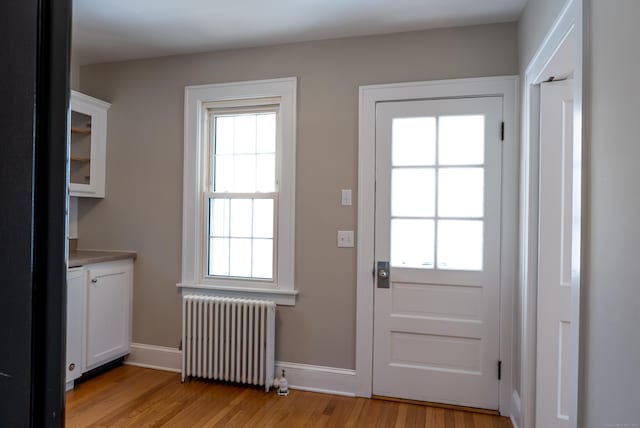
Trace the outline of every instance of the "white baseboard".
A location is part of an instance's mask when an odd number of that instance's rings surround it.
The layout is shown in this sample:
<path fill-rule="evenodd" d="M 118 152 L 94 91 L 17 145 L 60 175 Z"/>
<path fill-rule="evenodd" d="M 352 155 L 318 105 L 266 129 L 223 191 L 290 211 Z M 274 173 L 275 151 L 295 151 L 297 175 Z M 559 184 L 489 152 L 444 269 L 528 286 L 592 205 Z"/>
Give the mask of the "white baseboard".
<path fill-rule="evenodd" d="M 511 406 L 511 414 L 510 418 L 512 422 L 514 428 L 520 428 L 522 425 L 521 404 L 521 400 L 518 391 L 514 390 L 512 395 Z"/>
<path fill-rule="evenodd" d="M 337 395 L 356 396 L 356 375 L 355 370 L 276 361 L 276 377 L 279 377 L 284 368 L 291 389 L 310 391 Z M 125 364 L 142 367 L 181 373 L 182 352 L 176 348 L 165 347 L 138 343 L 132 343 L 130 347 L 130 355 L 125 359 Z"/>
<path fill-rule="evenodd" d="M 327 367 L 276 361 L 276 377 L 280 376 L 283 369 L 285 370 L 287 380 L 291 389 L 295 389 L 308 391 L 347 396 L 356 396 L 356 374 L 355 370 Z"/>
<path fill-rule="evenodd" d="M 136 366 L 180 373 L 182 361 L 182 352 L 176 348 L 165 347 L 138 343 L 132 343 L 130 346 L 130 353 L 126 359 L 125 364 Z"/>

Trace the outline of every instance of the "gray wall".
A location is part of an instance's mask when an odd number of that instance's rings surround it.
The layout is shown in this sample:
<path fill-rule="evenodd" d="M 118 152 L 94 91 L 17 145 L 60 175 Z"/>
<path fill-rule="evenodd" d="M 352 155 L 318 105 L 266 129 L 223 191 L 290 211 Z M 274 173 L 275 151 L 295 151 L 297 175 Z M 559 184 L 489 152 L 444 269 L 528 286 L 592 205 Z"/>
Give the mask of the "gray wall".
<path fill-rule="evenodd" d="M 70 88 L 73 90 L 79 90 L 80 88 L 80 67 L 78 63 L 72 58 L 70 64 Z"/>
<path fill-rule="evenodd" d="M 518 38 L 519 66 L 521 78 L 524 79 L 524 75 L 527 67 L 540 46 L 555 20 L 566 3 L 566 0 L 528 0 L 524 10 L 518 23 Z M 520 297 L 523 291 L 518 287 L 515 294 L 514 336 L 514 388 L 520 393 L 521 378 L 520 375 L 521 347 L 521 340 L 520 333 L 522 324 L 521 319 L 522 309 L 520 305 Z"/>
<path fill-rule="evenodd" d="M 518 24 L 519 42 L 519 50 L 520 68 L 523 73 L 549 31 L 553 23 L 568 0 L 528 0 Z"/>
<path fill-rule="evenodd" d="M 277 358 L 284 361 L 348 368 L 355 366 L 356 250 L 336 248 L 336 230 L 355 229 L 357 208 L 339 206 L 339 190 L 345 188 L 357 189 L 358 85 L 423 80 L 518 74 L 517 27 L 511 23 L 324 41 L 88 66 L 82 67 L 81 89 L 86 93 L 113 103 L 109 113 L 106 194 L 105 200 L 82 199 L 79 209 L 79 234 L 81 248 L 134 249 L 139 253 L 135 266 L 133 337 L 135 342 L 176 347 L 180 339 L 180 299 L 175 284 L 180 280 L 181 240 L 183 126 L 184 85 L 189 85 L 295 76 L 299 77 L 297 161 L 296 236 L 296 285 L 300 292 L 297 306 L 279 308 Z"/>
<path fill-rule="evenodd" d="M 581 411 L 583 419 L 580 427 L 595 428 L 610 426 L 640 426 L 640 285 L 637 266 L 640 253 L 640 170 L 637 165 L 640 158 L 640 90 L 637 83 L 640 73 L 640 0 L 591 0 L 591 70 L 590 87 L 592 96 L 590 113 L 591 119 L 586 131 L 591 133 L 590 187 L 588 233 L 589 256 L 585 268 L 587 284 L 586 289 L 583 333 L 585 342 Z"/>

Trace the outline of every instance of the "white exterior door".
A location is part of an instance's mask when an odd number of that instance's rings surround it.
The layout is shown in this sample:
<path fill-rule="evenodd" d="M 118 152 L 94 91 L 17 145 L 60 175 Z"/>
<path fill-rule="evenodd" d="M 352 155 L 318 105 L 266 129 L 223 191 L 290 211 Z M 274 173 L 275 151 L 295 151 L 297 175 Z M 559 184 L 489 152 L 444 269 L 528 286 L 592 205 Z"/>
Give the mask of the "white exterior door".
<path fill-rule="evenodd" d="M 541 84 L 540 152 L 539 242 L 538 271 L 536 410 L 536 426 L 548 428 L 565 428 L 569 426 L 568 391 L 570 353 L 571 285 L 572 206 L 573 142 L 573 80 Z"/>
<path fill-rule="evenodd" d="M 375 242 L 376 273 L 374 321 L 373 394 L 378 395 L 491 409 L 498 409 L 499 400 L 499 301 L 501 178 L 501 131 L 503 100 L 499 97 L 486 97 L 378 103 L 376 113 L 376 187 Z"/>

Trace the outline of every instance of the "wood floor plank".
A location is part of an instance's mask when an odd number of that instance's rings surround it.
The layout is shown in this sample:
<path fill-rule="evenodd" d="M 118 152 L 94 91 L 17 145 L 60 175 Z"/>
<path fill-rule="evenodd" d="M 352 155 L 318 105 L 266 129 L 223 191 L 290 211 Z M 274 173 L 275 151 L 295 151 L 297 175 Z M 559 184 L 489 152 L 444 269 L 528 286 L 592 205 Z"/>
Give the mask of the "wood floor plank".
<path fill-rule="evenodd" d="M 72 428 L 104 427 L 167 428 L 268 427 L 325 427 L 468 428 L 511 428 L 510 420 L 498 416 L 474 413 L 457 409 L 440 408 L 411 403 L 347 397 L 293 390 L 288 397 L 280 397 L 272 392 L 268 394 L 261 388 L 227 383 L 193 380 L 182 383 L 178 374 L 122 365 L 80 385 L 66 396 L 66 426 Z"/>

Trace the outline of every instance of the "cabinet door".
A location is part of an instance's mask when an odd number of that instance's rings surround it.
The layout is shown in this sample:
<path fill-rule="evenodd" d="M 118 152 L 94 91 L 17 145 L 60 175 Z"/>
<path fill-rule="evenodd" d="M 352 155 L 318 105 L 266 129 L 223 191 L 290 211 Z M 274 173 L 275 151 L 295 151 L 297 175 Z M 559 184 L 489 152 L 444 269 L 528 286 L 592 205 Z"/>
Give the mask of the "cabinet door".
<path fill-rule="evenodd" d="M 105 179 L 106 138 L 107 126 L 107 114 L 110 104 L 74 91 L 72 91 L 70 105 L 70 134 L 69 138 L 70 150 L 70 195 L 83 197 L 104 197 Z"/>
<path fill-rule="evenodd" d="M 83 309 L 85 282 L 83 274 L 83 268 L 77 268 L 68 270 L 67 281 L 67 327 L 66 350 L 66 383 L 70 382 L 81 376 L 83 369 L 82 365 L 83 333 Z"/>
<path fill-rule="evenodd" d="M 105 263 L 88 266 L 87 303 L 86 368 L 91 369 L 114 359 L 125 355 L 129 352 L 130 336 L 130 324 L 132 277 L 132 261 L 127 261 L 119 262 Z"/>

